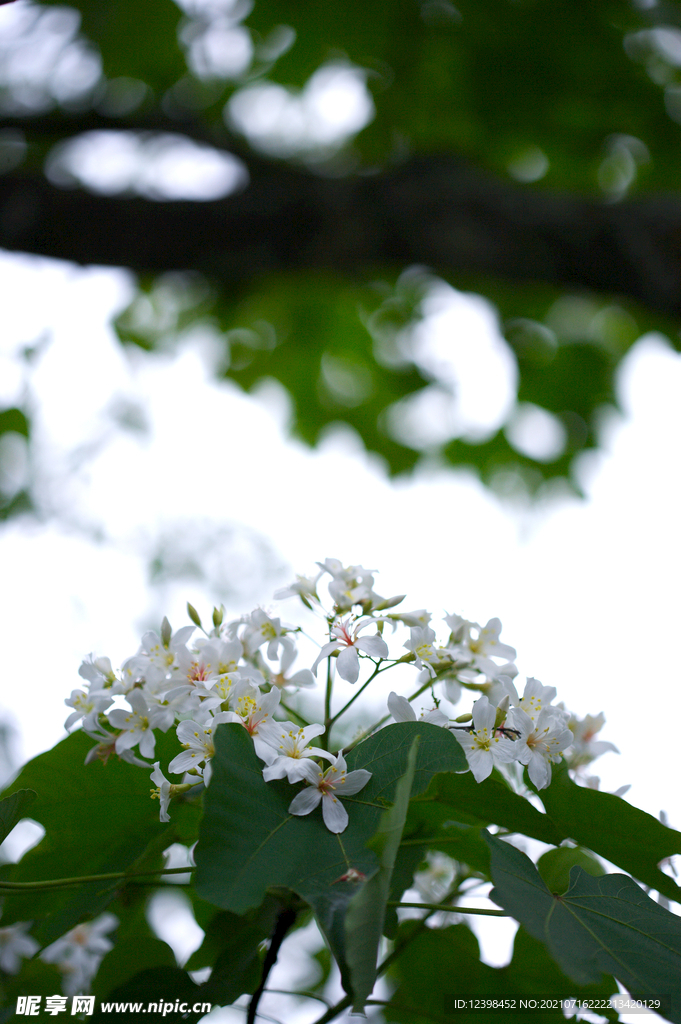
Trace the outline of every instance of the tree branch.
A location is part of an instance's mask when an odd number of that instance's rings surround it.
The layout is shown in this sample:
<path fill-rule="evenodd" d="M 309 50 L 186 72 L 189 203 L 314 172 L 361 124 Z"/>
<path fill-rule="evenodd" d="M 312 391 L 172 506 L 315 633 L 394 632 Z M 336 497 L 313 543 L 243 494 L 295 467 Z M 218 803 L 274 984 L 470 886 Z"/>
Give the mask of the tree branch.
<path fill-rule="evenodd" d="M 90 264 L 127 266 L 138 272 L 195 269 L 226 284 L 243 282 L 261 274 L 315 268 L 355 275 L 379 266 L 423 264 L 443 273 L 482 273 L 513 281 L 541 281 L 627 296 L 665 315 L 681 316 L 681 200 L 664 196 L 607 204 L 573 196 L 554 194 L 497 180 L 453 157 L 418 158 L 381 174 L 338 178 L 321 177 L 303 168 L 261 158 L 249 160 L 250 184 L 243 191 L 212 202 L 157 202 L 135 197 L 93 195 L 81 189 L 59 189 L 38 173 L 9 173 L 0 177 L 0 243 L 1 247 Z"/>

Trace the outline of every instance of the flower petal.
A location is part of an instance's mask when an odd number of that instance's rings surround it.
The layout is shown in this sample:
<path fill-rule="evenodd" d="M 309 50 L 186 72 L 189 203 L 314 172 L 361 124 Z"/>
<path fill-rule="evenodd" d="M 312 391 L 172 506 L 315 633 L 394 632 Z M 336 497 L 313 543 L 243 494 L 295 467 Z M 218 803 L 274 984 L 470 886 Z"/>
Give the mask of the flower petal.
<path fill-rule="evenodd" d="M 389 695 L 387 703 L 389 711 L 396 722 L 411 722 L 416 721 L 416 713 L 406 698 L 398 695 L 393 691 Z"/>
<path fill-rule="evenodd" d="M 373 773 L 363 769 L 359 769 L 346 774 L 343 782 L 338 784 L 337 791 L 340 796 L 348 796 L 353 795 L 360 791 L 368 782 Z"/>
<path fill-rule="evenodd" d="M 355 646 L 371 656 L 382 658 L 387 658 L 389 655 L 389 650 L 386 643 L 381 636 L 377 634 L 372 637 L 364 637 L 355 641 Z"/>
<path fill-rule="evenodd" d="M 337 661 L 337 670 L 339 675 L 348 682 L 353 683 L 357 681 L 359 674 L 359 660 L 357 651 L 355 646 L 349 646 L 340 652 Z"/>
<path fill-rule="evenodd" d="M 347 812 L 340 801 L 332 795 L 328 794 L 323 796 L 322 801 L 322 809 L 324 822 L 329 831 L 337 834 L 343 832 L 347 826 L 349 821 Z"/>
<path fill-rule="evenodd" d="M 313 786 L 309 786 L 295 796 L 289 807 L 289 813 L 300 816 L 310 813 L 319 803 L 322 797 L 320 790 Z"/>

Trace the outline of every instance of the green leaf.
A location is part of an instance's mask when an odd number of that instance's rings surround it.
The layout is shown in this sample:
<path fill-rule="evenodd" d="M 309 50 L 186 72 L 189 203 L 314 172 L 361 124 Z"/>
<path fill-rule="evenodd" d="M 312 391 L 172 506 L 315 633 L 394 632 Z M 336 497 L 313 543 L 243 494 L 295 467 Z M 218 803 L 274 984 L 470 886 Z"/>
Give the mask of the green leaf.
<path fill-rule="evenodd" d="M 137 903 L 131 908 L 127 906 L 124 901 L 116 900 L 108 908 L 119 920 L 119 926 L 115 934 L 115 945 L 103 958 L 92 984 L 92 990 L 98 999 L 108 999 L 110 993 L 137 976 L 141 970 L 150 970 L 159 967 L 177 967 L 175 956 L 170 946 L 152 933 L 146 918 L 146 900 Z"/>
<path fill-rule="evenodd" d="M 415 850 L 418 859 L 422 859 L 424 850 L 440 850 L 454 859 L 465 863 L 478 872 L 484 875 L 489 875 L 489 848 L 480 835 L 480 826 L 468 824 L 455 818 L 451 807 L 447 804 L 438 802 L 428 803 L 415 800 L 410 803 L 400 855 L 409 850 Z"/>
<path fill-rule="evenodd" d="M 301 817 L 290 815 L 288 808 L 297 790 L 285 781 L 265 783 L 262 777 L 262 764 L 256 756 L 250 738 L 240 725 L 221 725 L 216 732 L 216 752 L 213 762 L 213 778 L 204 798 L 204 813 L 197 852 L 196 890 L 203 899 L 238 914 L 260 904 L 268 887 L 281 886 L 292 889 L 312 905 L 330 898 L 333 884 L 352 867 L 368 875 L 377 868 L 376 855 L 365 846 L 377 829 L 381 813 L 393 799 L 397 782 L 405 772 L 410 745 L 416 735 L 422 735 L 415 772 L 414 792 L 422 791 L 436 772 L 460 770 L 466 766 L 459 744 L 444 730 L 422 723 L 400 723 L 389 726 L 353 749 L 347 756 L 348 772 L 362 767 L 374 773 L 366 787 L 355 796 L 344 798 L 351 821 L 342 836 L 330 833 L 323 823 L 320 809 Z M 309 850 L 315 849 L 314 863 L 310 862 Z"/>
<path fill-rule="evenodd" d="M 23 436 L 28 439 L 30 436 L 30 423 L 25 412 L 17 407 L 12 407 L 6 409 L 0 410 L 0 434 L 7 432 L 14 432 Z"/>
<path fill-rule="evenodd" d="M 0 800 L 0 843 L 4 842 L 5 838 L 9 835 L 17 823 L 26 816 L 26 809 L 33 803 L 37 794 L 32 790 L 24 789 L 17 791 L 7 798 Z"/>
<path fill-rule="evenodd" d="M 508 973 L 509 981 L 519 993 L 526 997 L 548 997 L 594 998 L 605 1000 L 618 992 L 617 983 L 611 975 L 605 975 L 601 982 L 585 985 L 577 984 L 566 975 L 550 955 L 545 945 L 533 936 L 521 925 L 515 936 L 512 961 L 503 969 Z M 616 1011 L 599 1009 L 599 1015 L 614 1021 L 619 1020 Z"/>
<path fill-rule="evenodd" d="M 353 1012 L 363 1014 L 366 1000 L 373 990 L 376 979 L 378 950 L 382 934 L 393 869 L 403 832 L 413 783 L 420 737 L 416 735 L 408 754 L 406 771 L 397 784 L 394 804 L 381 817 L 377 831 L 368 844 L 379 856 L 379 867 L 375 874 L 362 886 L 349 903 L 345 917 L 345 959 L 348 965 L 353 1002 Z"/>
<path fill-rule="evenodd" d="M 142 80 L 155 89 L 164 90 L 173 85 L 188 69 L 176 39 L 182 11 L 170 0 L 144 0 L 144 19 L 139 19 L 139 6 L 132 0 L 118 0 L 113 4 L 103 4 L 96 0 L 71 0 L 70 6 L 75 8 L 81 13 L 81 28 L 84 35 L 97 46 L 102 56 L 104 74 L 109 78 L 125 77 Z M 42 0 L 48 3 L 58 3 L 60 0 Z"/>
<path fill-rule="evenodd" d="M 108 998 L 109 993 L 137 975 L 143 970 L 159 967 L 177 967 L 177 962 L 171 946 L 154 935 L 147 919 L 147 910 L 150 896 L 155 890 L 153 884 L 145 879 L 139 884 L 129 884 L 106 908 L 119 920 L 115 933 L 111 937 L 115 943 L 112 949 L 104 956 L 90 988 L 97 999 Z M 162 845 L 155 851 L 152 843 L 135 865 L 135 870 L 153 870 L 163 866 Z M 172 889 L 174 884 L 161 882 L 159 887 Z"/>
<path fill-rule="evenodd" d="M 155 855 L 173 842 L 194 841 L 199 806 L 189 800 L 173 804 L 173 822 L 165 825 L 158 820 L 158 803 L 150 799 L 149 771 L 111 757 L 106 765 L 98 761 L 85 766 L 84 761 L 93 741 L 79 730 L 27 764 L 7 791 L 9 797 L 28 786 L 38 794 L 31 807 L 31 817 L 46 829 L 46 836 L 16 864 L 2 867 L 1 878 L 17 882 L 40 881 L 119 871 L 132 867 L 152 843 Z M 124 886 L 122 882 L 90 882 L 77 887 L 54 890 L 35 890 L 6 897 L 3 910 L 3 924 L 21 920 L 37 921 L 32 932 L 44 945 L 54 940 L 83 919 L 98 915 Z M 174 733 L 157 737 L 157 750 L 164 763 L 179 747 Z"/>
<path fill-rule="evenodd" d="M 513 792 L 497 772 L 481 783 L 476 782 L 471 772 L 459 775 L 444 775 L 434 780 L 424 799 L 432 799 L 450 808 L 457 819 L 465 823 L 480 825 L 496 824 L 513 832 L 517 831 L 552 845 L 558 845 L 566 836 L 556 826 L 549 816 L 540 812 L 525 798 Z"/>
<path fill-rule="evenodd" d="M 566 892 L 570 884 L 570 870 L 577 865 L 591 875 L 600 876 L 606 874 L 605 870 L 598 860 L 589 852 L 578 847 L 565 847 L 561 846 L 548 851 L 541 856 L 537 863 L 537 870 L 548 888 L 555 896 Z"/>
<path fill-rule="evenodd" d="M 606 972 L 619 979 L 635 998 L 671 996 L 671 1011 L 665 1014 L 672 1021 L 681 1022 L 681 920 L 651 900 L 630 877 L 616 874 L 594 878 L 577 866 L 570 873 L 571 887 L 564 896 L 555 896 L 549 891 L 531 861 L 519 850 L 491 835 L 486 835 L 491 851 L 492 876 L 495 886 L 490 897 L 521 922 L 533 936 L 543 942 L 562 970 L 579 984 L 598 983 Z"/>
<path fill-rule="evenodd" d="M 659 869 L 658 864 L 666 858 L 681 853 L 681 833 L 664 825 L 657 819 L 615 795 L 576 785 L 570 778 L 566 762 L 553 767 L 552 783 L 540 794 L 548 815 L 560 833 L 561 839 L 568 838 L 604 857 L 647 885 L 673 900 L 681 902 L 681 889 L 672 878 Z"/>

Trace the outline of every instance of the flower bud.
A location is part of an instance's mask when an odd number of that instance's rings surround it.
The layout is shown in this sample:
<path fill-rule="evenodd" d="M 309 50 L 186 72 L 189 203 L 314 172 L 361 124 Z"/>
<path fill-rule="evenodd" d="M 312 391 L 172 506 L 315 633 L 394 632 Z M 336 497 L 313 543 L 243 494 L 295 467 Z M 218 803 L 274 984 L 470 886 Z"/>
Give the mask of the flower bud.
<path fill-rule="evenodd" d="M 187 602 L 187 609 L 188 615 L 190 619 L 198 628 L 202 628 L 201 620 L 199 615 L 197 611 L 194 606 Z"/>
<path fill-rule="evenodd" d="M 161 636 L 162 642 L 165 648 L 169 647 L 172 634 L 172 629 L 167 617 L 164 617 L 161 627 Z"/>

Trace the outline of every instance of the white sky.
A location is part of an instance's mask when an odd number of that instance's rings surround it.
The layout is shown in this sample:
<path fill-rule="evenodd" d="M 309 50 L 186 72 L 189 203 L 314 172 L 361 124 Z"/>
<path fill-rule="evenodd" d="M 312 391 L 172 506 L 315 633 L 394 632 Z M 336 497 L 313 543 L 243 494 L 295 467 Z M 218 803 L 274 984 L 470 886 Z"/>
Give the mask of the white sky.
<path fill-rule="evenodd" d="M 628 799 L 656 815 L 662 807 L 679 827 L 674 723 L 679 713 L 679 668 L 674 643 L 679 609 L 678 440 L 681 429 L 681 359 L 660 336 L 639 340 L 623 364 L 618 387 L 626 416 L 608 422 L 604 453 L 587 469 L 589 501 L 564 501 L 523 515 L 510 511 L 469 475 L 435 471 L 390 483 L 377 461 L 346 437 L 332 437 L 316 452 L 285 438 L 286 401 L 271 387 L 258 401 L 213 378 L 207 366 L 215 354 L 206 340 L 186 344 L 175 354 L 124 353 L 106 322 L 133 294 L 127 274 L 1 254 L 0 402 L 4 405 L 20 399 L 24 385 L 16 352 L 51 332 L 30 373 L 46 521 L 14 521 L 0 531 L 2 706 L 20 732 L 20 758 L 31 757 L 63 737 L 64 699 L 79 685 L 78 666 L 87 653 L 108 654 L 116 665 L 135 651 L 141 632 L 167 612 L 174 626 L 182 625 L 187 598 L 208 617 L 211 595 L 197 582 L 148 587 L 144 553 L 159 534 L 186 537 L 197 524 L 216 540 L 204 553 L 209 581 L 217 587 L 231 566 L 254 566 L 254 579 L 242 587 L 243 611 L 270 599 L 274 589 L 328 556 L 378 569 L 377 589 L 385 595 L 407 592 L 405 607 L 457 612 L 482 622 L 497 614 L 504 624 L 502 639 L 517 647 L 521 675 L 536 675 L 578 714 L 606 712 L 604 736 L 618 745 L 622 755 L 607 754 L 593 766 L 606 790 L 633 783 Z M 489 307 L 449 293 L 460 331 L 479 339 L 466 363 L 466 345 L 457 345 L 462 395 L 458 415 L 479 420 L 487 382 L 496 399 L 487 413 L 492 421 L 507 398 Z M 111 411 L 135 403 L 149 426 L 146 435 L 118 430 Z M 264 581 L 259 562 L 270 539 L 274 576 Z M 224 540 L 225 521 L 244 525 L 244 538 Z M 436 356 L 443 359 L 443 335 L 437 333 Z M 284 618 L 293 618 L 295 605 L 281 610 Z"/>

